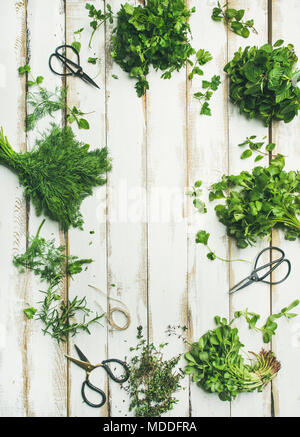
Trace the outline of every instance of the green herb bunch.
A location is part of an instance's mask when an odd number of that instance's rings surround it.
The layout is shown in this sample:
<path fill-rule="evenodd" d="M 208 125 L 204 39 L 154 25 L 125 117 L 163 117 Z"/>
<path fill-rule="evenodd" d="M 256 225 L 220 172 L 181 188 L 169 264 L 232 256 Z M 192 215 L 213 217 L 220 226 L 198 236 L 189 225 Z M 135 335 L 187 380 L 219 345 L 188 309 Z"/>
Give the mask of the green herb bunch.
<path fill-rule="evenodd" d="M 130 411 L 135 410 L 135 417 L 158 417 L 172 409 L 178 401 L 174 396 L 174 393 L 182 388 L 180 382 L 183 377 L 183 372 L 175 370 L 182 355 L 180 355 L 164 361 L 162 351 L 168 344 L 161 344 L 158 348 L 152 343 L 148 344 L 142 333 L 141 325 L 138 329 L 138 335 L 139 343 L 135 348 L 131 347 L 129 351 L 137 353 L 127 362 L 130 372 L 130 376 L 127 384 L 123 387 L 127 392 L 131 400 L 130 407 Z"/>
<path fill-rule="evenodd" d="M 277 155 L 267 167 L 256 166 L 251 173 L 243 171 L 238 175 L 223 176 L 221 181 L 212 185 L 209 198 L 213 201 L 225 198 L 225 204 L 218 204 L 215 209 L 219 221 L 225 225 L 229 236 L 235 238 L 238 247 L 243 248 L 253 244 L 260 238 L 271 235 L 273 228 L 278 227 L 284 230 L 286 240 L 296 240 L 300 235 L 300 173 L 296 171 L 284 172 L 285 161 L 283 155 Z"/>
<path fill-rule="evenodd" d="M 64 278 L 68 275 L 72 276 L 83 271 L 84 268 L 94 260 L 90 259 L 80 259 L 75 256 L 67 256 L 65 253 L 65 246 L 56 247 L 54 240 L 47 240 L 39 236 L 45 220 L 43 220 L 34 238 L 29 238 L 29 244 L 25 253 L 14 257 L 13 262 L 20 272 L 24 273 L 27 269 L 33 271 L 35 275 L 39 276 L 42 282 L 48 283 L 48 289 L 44 291 L 45 297 L 41 304 L 39 312 L 33 307 L 27 308 L 23 311 L 30 320 L 36 315 L 37 319 L 41 320 L 44 325 L 43 332 L 50 335 L 59 342 L 68 340 L 69 335 L 74 336 L 80 331 L 85 331 L 89 333 L 89 325 L 98 321 L 103 315 L 97 315 L 93 318 L 87 321 L 85 318 L 91 314 L 91 310 L 86 307 L 86 297 L 79 299 L 77 296 L 72 300 L 63 301 L 60 295 L 59 288 Z M 73 318 L 83 313 L 82 321 L 78 322 Z"/>
<path fill-rule="evenodd" d="M 188 21 L 195 9 L 188 10 L 184 0 L 148 0 L 144 7 L 140 5 L 135 7 L 127 3 L 123 4 L 117 15 L 117 24 L 112 37 L 112 51 L 111 55 L 124 71 L 128 73 L 131 77 L 137 79 L 136 88 L 138 96 L 144 95 L 146 90 L 149 89 L 149 84 L 146 78 L 151 65 L 157 70 L 163 71 L 162 78 L 169 79 L 174 71 L 178 71 L 184 66 L 186 62 L 195 51 L 190 44 L 189 39 L 190 27 Z"/>
<path fill-rule="evenodd" d="M 212 393 L 217 393 L 219 397 L 222 401 L 230 401 L 236 397 L 239 393 L 246 392 L 261 391 L 277 374 L 281 366 L 271 351 L 265 351 L 263 348 L 259 353 L 249 352 L 253 357 L 250 363 L 246 363 L 244 358 L 240 353 L 243 345 L 240 340 L 237 328 L 232 328 L 232 322 L 228 323 L 227 319 L 216 316 L 215 320 L 218 328 L 209 331 L 200 337 L 199 341 L 192 344 L 190 351 L 185 354 L 188 364 L 185 368 L 185 373 L 192 376 L 192 380 L 200 387 L 206 391 Z"/>
<path fill-rule="evenodd" d="M 290 44 L 286 47 L 282 46 L 284 40 L 278 40 L 274 45 L 266 44 L 259 48 L 255 46 L 251 47 L 241 48 L 236 52 L 232 60 L 225 66 L 224 71 L 230 76 L 230 97 L 233 103 L 239 106 L 241 112 L 245 112 L 250 119 L 256 117 L 262 119 L 267 127 L 273 119 L 278 120 L 282 120 L 287 123 L 291 121 L 298 113 L 300 106 L 300 91 L 296 84 L 299 74 L 296 70 L 296 64 L 298 59 L 294 51 L 294 47 Z"/>
<path fill-rule="evenodd" d="M 228 3 L 227 2 L 222 6 L 218 0 L 217 7 L 213 8 L 213 10 L 211 18 L 215 21 L 219 22 L 223 20 L 225 24 L 229 24 L 232 31 L 238 35 L 248 39 L 251 29 L 254 33 L 258 33 L 254 27 L 254 20 L 250 19 L 245 21 L 243 19 L 245 12 L 244 8 L 239 10 L 232 8 L 228 7 Z"/>
<path fill-rule="evenodd" d="M 29 92 L 27 96 L 27 101 L 34 111 L 26 115 L 25 123 L 26 131 L 32 131 L 36 126 L 38 121 L 48 115 L 53 116 L 54 113 L 60 110 L 66 110 L 67 114 L 67 119 L 69 123 L 77 122 L 76 123 L 79 129 L 89 129 L 89 122 L 81 116 L 88 114 L 83 112 L 75 106 L 69 107 L 66 102 L 67 88 L 63 87 L 56 87 L 55 91 L 52 92 L 41 86 L 44 79 L 41 75 L 36 78 L 32 77 L 27 83 L 31 90 L 35 85 L 38 88 L 33 92 Z M 18 70 L 20 75 L 31 74 L 31 69 L 27 64 L 18 68 Z M 73 42 L 73 47 L 80 51 L 80 47 L 75 47 Z"/>
<path fill-rule="evenodd" d="M 0 130 L 0 163 L 9 167 L 17 173 L 21 184 L 25 190 L 25 197 L 32 200 L 38 216 L 43 212 L 52 219 L 58 221 L 65 231 L 72 226 L 82 228 L 83 220 L 80 211 L 80 206 L 84 198 L 92 194 L 92 188 L 106 183 L 106 172 L 111 170 L 111 165 L 106 148 L 89 151 L 89 145 L 77 141 L 71 128 L 67 127 L 61 128 L 53 124 L 51 130 L 43 135 L 42 139 L 37 140 L 35 149 L 30 152 L 22 153 L 16 153 L 12 148 L 3 133 L 3 129 Z"/>

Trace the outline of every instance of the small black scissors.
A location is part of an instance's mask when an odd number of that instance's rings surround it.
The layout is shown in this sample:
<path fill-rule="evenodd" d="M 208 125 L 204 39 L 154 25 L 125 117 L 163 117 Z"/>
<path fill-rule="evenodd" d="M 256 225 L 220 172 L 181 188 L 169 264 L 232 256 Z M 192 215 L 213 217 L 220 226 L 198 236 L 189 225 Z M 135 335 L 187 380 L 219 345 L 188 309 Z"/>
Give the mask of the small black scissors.
<path fill-rule="evenodd" d="M 71 75 L 79 77 L 86 82 L 98 88 L 100 87 L 85 73 L 80 65 L 80 58 L 79 53 L 73 46 L 69 45 L 62 45 L 56 48 L 55 53 L 52 53 L 49 58 L 49 66 L 51 71 L 56 74 L 63 77 L 67 76 L 71 76 Z M 65 67 L 70 72 L 60 73 L 54 70 L 52 66 L 52 61 L 54 57 L 60 61 Z M 61 53 L 59 50 L 69 48 L 77 55 L 77 63 L 71 60 L 65 56 L 65 50 Z M 73 66 L 74 68 L 70 67 Z"/>
<path fill-rule="evenodd" d="M 127 381 L 129 377 L 129 370 L 125 362 L 117 359 L 111 359 L 105 360 L 98 364 L 92 365 L 87 358 L 76 345 L 74 345 L 80 359 L 80 360 L 71 357 L 66 354 L 66 358 L 73 362 L 80 367 L 85 370 L 86 374 L 86 378 L 82 385 L 81 391 L 82 397 L 85 403 L 92 407 L 96 408 L 100 408 L 105 404 L 106 400 L 106 396 L 104 392 L 99 388 L 93 385 L 89 380 L 90 373 L 95 369 L 99 367 L 103 367 L 104 369 L 112 379 L 114 381 L 121 384 Z M 102 398 L 101 402 L 97 404 L 90 402 L 87 398 L 85 394 L 85 387 L 88 386 L 92 390 L 100 394 Z M 117 378 L 112 372 L 107 363 L 116 363 L 121 365 L 125 371 L 125 375 L 121 378 Z"/>
<path fill-rule="evenodd" d="M 261 282 L 273 285 L 279 284 L 286 280 L 290 274 L 291 270 L 291 264 L 289 260 L 285 258 L 285 254 L 283 250 L 279 248 L 275 247 L 267 247 L 260 252 L 257 257 L 255 261 L 254 268 L 251 274 L 247 277 L 241 281 L 232 288 L 230 289 L 229 293 L 231 294 L 242 289 L 255 282 Z M 274 270 L 279 267 L 283 263 L 287 263 L 288 269 L 286 276 L 282 279 L 276 282 L 264 280 L 267 276 L 271 275 Z M 262 254 L 267 251 L 271 251 L 269 252 L 276 251 L 282 255 L 280 257 L 262 266 L 257 267 L 259 260 Z M 268 271 L 260 276 L 259 277 L 258 272 L 267 268 L 270 267 Z"/>

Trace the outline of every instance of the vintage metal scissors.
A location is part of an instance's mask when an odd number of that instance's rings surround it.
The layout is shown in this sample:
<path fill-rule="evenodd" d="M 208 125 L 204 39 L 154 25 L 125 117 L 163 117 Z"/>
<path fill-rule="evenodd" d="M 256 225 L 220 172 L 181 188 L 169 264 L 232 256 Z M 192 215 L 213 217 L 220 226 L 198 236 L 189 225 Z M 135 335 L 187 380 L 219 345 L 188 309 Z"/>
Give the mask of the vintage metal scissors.
<path fill-rule="evenodd" d="M 277 247 L 267 247 L 260 252 L 257 257 L 254 264 L 254 268 L 250 275 L 231 288 L 229 292 L 231 294 L 242 289 L 255 282 L 261 282 L 273 285 L 279 284 L 286 280 L 290 274 L 291 270 L 291 264 L 289 260 L 285 258 L 285 254 L 283 250 Z M 287 263 L 288 269 L 287 274 L 280 280 L 274 282 L 271 280 L 269 281 L 264 279 L 268 276 L 271 275 L 273 271 L 283 264 L 283 263 Z M 270 262 L 259 267 L 257 267 L 262 254 L 266 252 L 266 251 L 270 251 L 272 254 L 272 251 L 279 252 L 281 256 L 279 258 L 275 259 Z M 266 269 L 269 269 L 266 271 L 260 277 L 258 273 Z M 267 268 L 270 267 L 270 269 Z"/>
<path fill-rule="evenodd" d="M 52 53 L 49 58 L 49 66 L 51 71 L 56 74 L 64 77 L 73 75 L 79 77 L 86 82 L 98 88 L 100 87 L 85 73 L 80 65 L 80 58 L 79 53 L 73 46 L 69 45 L 62 45 L 56 48 L 55 53 Z M 56 71 L 52 66 L 53 57 L 55 58 L 62 62 L 62 63 L 69 72 L 65 72 L 61 73 Z M 69 48 L 77 55 L 77 63 L 73 61 L 65 56 L 65 48 Z"/>
<path fill-rule="evenodd" d="M 101 367 L 105 370 L 112 380 L 118 383 L 123 383 L 127 381 L 129 377 L 129 369 L 124 361 L 116 359 L 111 359 L 105 360 L 98 364 L 92 365 L 87 358 L 78 347 L 74 345 L 78 355 L 80 359 L 79 360 L 69 356 L 69 354 L 65 357 L 86 371 L 86 378 L 82 384 L 81 393 L 83 399 L 85 403 L 92 407 L 96 408 L 100 408 L 105 404 L 106 400 L 106 396 L 104 392 L 99 388 L 95 386 L 89 381 L 90 374 L 95 368 Z M 90 402 L 87 398 L 85 392 L 85 387 L 88 386 L 92 390 L 100 394 L 102 398 L 101 402 L 97 404 Z M 123 377 L 119 378 L 115 376 L 108 365 L 110 363 L 116 363 L 122 366 L 126 374 Z"/>

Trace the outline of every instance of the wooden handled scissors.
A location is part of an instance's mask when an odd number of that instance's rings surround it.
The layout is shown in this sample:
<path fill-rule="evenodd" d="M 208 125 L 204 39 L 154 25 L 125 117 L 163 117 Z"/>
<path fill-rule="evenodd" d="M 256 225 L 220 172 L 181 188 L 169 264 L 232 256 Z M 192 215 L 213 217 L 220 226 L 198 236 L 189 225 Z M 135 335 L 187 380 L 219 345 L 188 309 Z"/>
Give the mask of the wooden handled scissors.
<path fill-rule="evenodd" d="M 89 381 L 90 374 L 95 368 L 101 367 L 105 370 L 112 380 L 118 383 L 123 383 L 127 381 L 129 377 L 129 369 L 124 361 L 116 359 L 111 359 L 105 360 L 98 364 L 92 365 L 87 358 L 75 344 L 74 346 L 80 359 L 77 359 L 66 355 L 66 358 L 74 363 L 83 369 L 86 373 L 86 378 L 82 384 L 81 393 L 83 399 L 85 403 L 92 407 L 96 408 L 100 408 L 105 404 L 106 400 L 106 396 L 104 392 L 99 388 L 95 386 Z M 92 390 L 100 394 L 101 398 L 102 398 L 100 403 L 96 404 L 89 401 L 86 396 L 85 390 L 86 385 Z M 108 365 L 110 363 L 116 363 L 122 366 L 125 372 L 124 376 L 119 378 L 115 376 Z"/>
<path fill-rule="evenodd" d="M 57 47 L 54 53 L 51 54 L 49 58 L 49 67 L 52 72 L 60 76 L 64 77 L 73 75 L 79 77 L 86 82 L 98 88 L 100 87 L 85 73 L 80 65 L 80 58 L 79 53 L 73 46 L 69 45 L 62 45 Z M 54 58 L 58 59 L 65 67 L 69 72 L 60 73 L 55 70 L 52 66 L 53 57 Z M 65 56 L 65 48 L 69 48 L 77 55 L 77 63 L 73 61 Z"/>
<path fill-rule="evenodd" d="M 244 288 L 250 285 L 255 282 L 261 282 L 273 285 L 279 284 L 286 280 L 290 274 L 291 270 L 291 264 L 289 260 L 285 258 L 285 254 L 283 250 L 277 247 L 268 247 L 260 251 L 255 261 L 254 268 L 250 275 L 231 288 L 229 292 L 231 294 Z M 287 263 L 287 272 L 285 276 L 281 279 L 275 282 L 266 280 L 264 279 L 268 276 L 271 275 L 273 271 L 283 264 L 283 263 Z M 281 256 L 275 259 L 270 262 L 259 267 L 258 266 L 259 261 L 263 253 L 264 253 L 269 250 L 271 254 L 272 251 L 279 252 Z M 259 277 L 259 273 L 266 269 L 268 270 Z"/>

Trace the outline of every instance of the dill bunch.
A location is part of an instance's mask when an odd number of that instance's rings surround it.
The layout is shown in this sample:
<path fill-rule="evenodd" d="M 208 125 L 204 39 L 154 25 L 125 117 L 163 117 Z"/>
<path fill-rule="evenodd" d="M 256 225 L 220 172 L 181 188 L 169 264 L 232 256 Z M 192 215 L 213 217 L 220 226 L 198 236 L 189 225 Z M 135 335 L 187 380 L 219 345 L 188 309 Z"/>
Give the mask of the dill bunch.
<path fill-rule="evenodd" d="M 66 231 L 72 226 L 82 228 L 83 219 L 79 209 L 84 198 L 92 194 L 92 188 L 106 183 L 106 172 L 111 171 L 111 162 L 106 148 L 89 151 L 89 145 L 77 141 L 71 128 L 67 126 L 62 129 L 53 123 L 50 130 L 42 135 L 42 138 L 36 141 L 36 146 L 31 152 L 17 153 L 11 147 L 1 128 L 0 133 L 0 163 L 9 167 L 18 174 L 20 184 L 24 186 L 26 199 L 31 199 L 38 216 L 43 213 L 61 224 L 62 229 Z"/>

